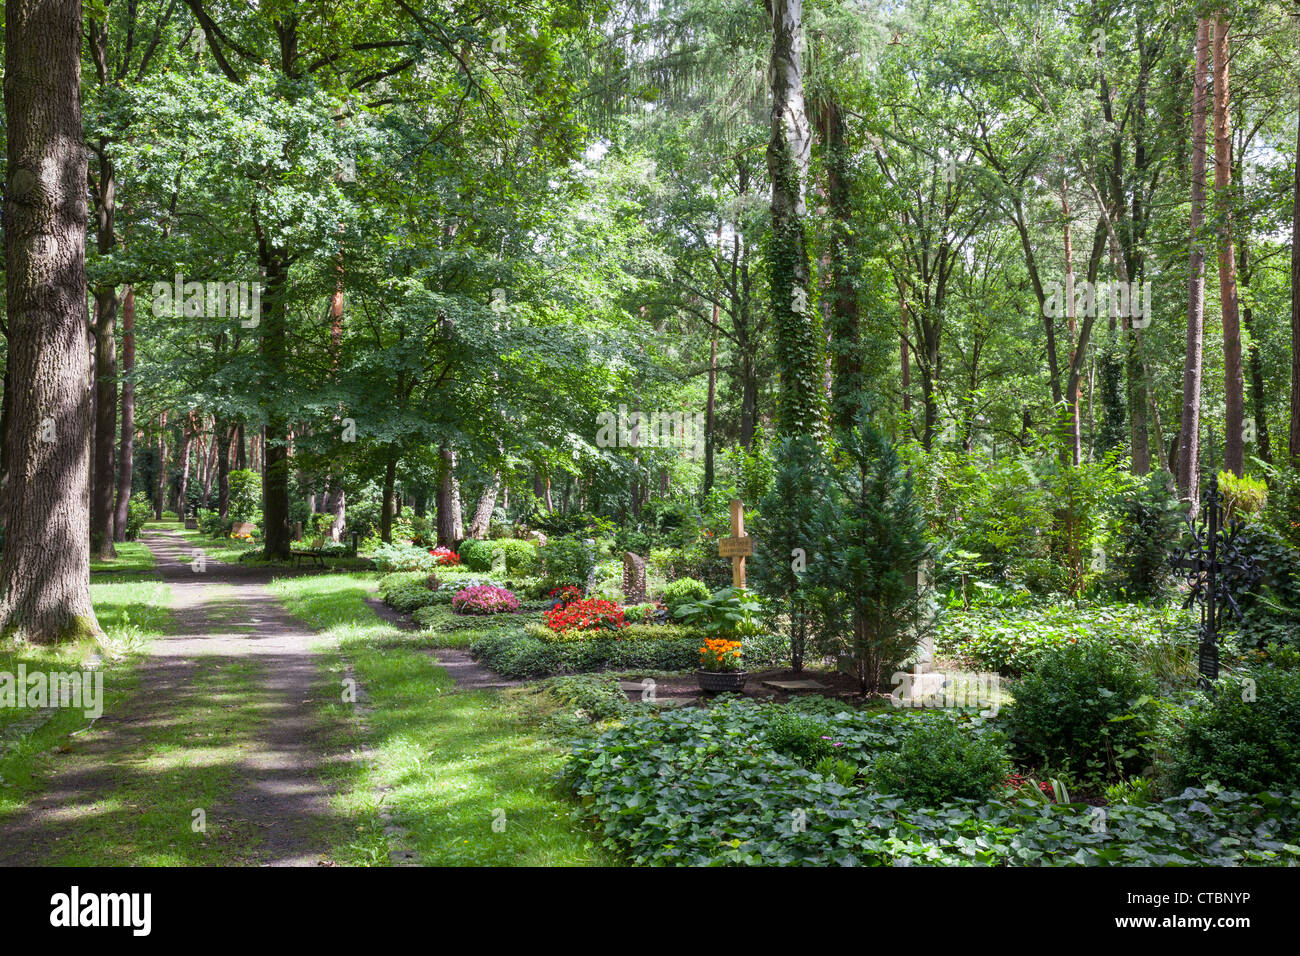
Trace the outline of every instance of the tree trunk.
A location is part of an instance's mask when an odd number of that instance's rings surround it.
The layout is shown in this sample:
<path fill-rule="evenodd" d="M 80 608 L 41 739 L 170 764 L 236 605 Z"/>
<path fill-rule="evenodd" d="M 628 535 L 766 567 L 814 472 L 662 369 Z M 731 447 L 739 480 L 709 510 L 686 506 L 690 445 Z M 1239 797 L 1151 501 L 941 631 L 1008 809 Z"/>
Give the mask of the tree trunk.
<path fill-rule="evenodd" d="M 1289 437 L 1289 452 L 1294 464 L 1300 467 L 1300 117 L 1298 117 L 1296 132 L 1297 159 L 1293 184 L 1293 215 L 1291 253 L 1291 383 Z"/>
<path fill-rule="evenodd" d="M 135 429 L 135 411 L 134 384 L 128 379 L 134 369 L 135 353 L 134 329 L 135 301 L 133 286 L 128 286 L 125 292 L 122 310 L 122 359 L 121 410 L 120 445 L 118 455 L 118 469 L 114 523 L 114 541 L 125 541 L 132 485 Z"/>
<path fill-rule="evenodd" d="M 1218 243 L 1220 290 L 1224 339 L 1226 421 L 1225 426 L 1224 468 L 1241 477 L 1244 471 L 1243 423 L 1244 419 L 1244 393 L 1239 311 L 1232 232 L 1230 187 L 1231 180 L 1230 101 L 1229 76 L 1229 26 L 1221 11 L 1215 18 L 1213 55 L 1214 75 L 1215 189 L 1220 219 Z"/>
<path fill-rule="evenodd" d="M 846 430 L 852 427 L 861 404 L 864 385 L 858 293 L 857 256 L 850 184 L 850 151 L 846 142 L 844 117 L 834 98 L 824 99 L 820 125 L 823 131 L 826 154 L 828 208 L 832 219 L 829 258 L 831 277 L 830 327 L 828 331 L 832 357 L 831 422 L 835 427 Z"/>
<path fill-rule="evenodd" d="M 230 447 L 232 438 L 236 430 L 236 426 L 214 421 L 214 440 L 217 444 L 217 466 L 218 516 L 223 521 L 229 517 L 230 493 L 229 479 L 230 465 Z"/>
<path fill-rule="evenodd" d="M 464 537 L 459 499 L 459 487 L 454 473 L 455 465 L 455 451 L 450 445 L 444 444 L 440 450 L 441 462 L 437 500 L 437 530 L 438 546 L 453 547 Z"/>
<path fill-rule="evenodd" d="M 394 499 L 397 453 L 395 449 L 390 449 L 385 464 L 382 492 L 380 527 L 380 536 L 382 541 L 386 543 L 392 543 L 392 527 L 394 515 Z"/>
<path fill-rule="evenodd" d="M 117 556 L 113 546 L 115 454 L 117 434 L 116 289 L 108 284 L 95 289 L 95 316 L 94 332 L 95 344 L 95 415 L 90 543 L 94 558 L 111 558 Z M 107 251 L 102 237 L 100 243 L 101 251 Z"/>
<path fill-rule="evenodd" d="M 1203 350 L 1205 251 L 1199 235 L 1204 219 L 1205 198 L 1207 87 L 1211 25 L 1208 19 L 1199 19 L 1196 43 L 1192 119 L 1192 154 L 1188 320 L 1183 385 L 1183 398 L 1177 470 L 1177 482 L 1180 498 L 1191 503 L 1193 516 L 1199 501 L 1199 438 Z"/>
<path fill-rule="evenodd" d="M 492 476 L 480 496 L 467 533 L 468 537 L 472 539 L 481 539 L 487 537 L 492 516 L 500 490 L 500 472 L 493 472 Z"/>
<path fill-rule="evenodd" d="M 766 0 L 773 33 L 769 77 L 772 95 L 771 136 L 766 155 L 771 184 L 772 237 L 770 254 L 771 312 L 775 328 L 775 359 L 781 382 L 777 414 L 777 433 L 784 435 L 808 434 L 820 439 L 825 431 L 822 408 L 819 319 L 811 300 L 811 281 L 805 229 L 805 195 L 809 164 L 811 135 L 805 109 L 802 76 L 803 33 L 801 0 Z"/>
<path fill-rule="evenodd" d="M 90 378 L 85 266 L 87 164 L 80 109 L 81 0 L 13 0 L 5 5 L 5 106 L 7 129 L 7 165 L 3 230 L 10 372 L 14 382 L 9 428 L 4 437 L 10 479 L 1 506 L 6 538 L 0 565 L 0 633 L 43 644 L 101 634 L 89 593 Z"/>
<path fill-rule="evenodd" d="M 155 477 L 154 500 L 154 514 L 155 520 L 161 520 L 163 515 L 167 468 L 166 411 L 159 413 L 157 455 L 157 473 Z"/>

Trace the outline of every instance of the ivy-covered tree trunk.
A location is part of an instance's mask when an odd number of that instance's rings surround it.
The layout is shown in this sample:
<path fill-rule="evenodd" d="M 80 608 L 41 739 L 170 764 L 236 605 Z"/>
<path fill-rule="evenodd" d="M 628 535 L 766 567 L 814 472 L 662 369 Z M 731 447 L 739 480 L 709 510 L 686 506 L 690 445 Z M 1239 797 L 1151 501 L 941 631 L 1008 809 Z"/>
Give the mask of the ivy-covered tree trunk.
<path fill-rule="evenodd" d="M 857 411 L 861 405 L 864 382 L 861 353 L 856 230 L 853 217 L 848 145 L 846 141 L 844 118 L 839 105 L 832 97 L 822 104 L 820 121 L 826 153 L 828 206 L 833 221 L 829 253 L 831 290 L 829 341 L 832 354 L 831 422 L 837 429 L 852 428 Z"/>
<path fill-rule="evenodd" d="M 90 377 L 85 266 L 87 164 L 80 107 L 81 0 L 13 0 L 6 4 L 4 94 L 7 131 L 7 172 L 4 199 L 4 245 L 12 408 L 4 437 L 9 474 L 0 517 L 6 532 L 0 565 L 0 632 L 43 644 L 100 633 L 89 593 L 89 477 Z"/>
<path fill-rule="evenodd" d="M 1224 467 L 1239 477 L 1244 473 L 1244 385 L 1239 310 L 1231 216 L 1230 177 L 1231 162 L 1228 24 L 1221 12 L 1215 19 L 1213 45 L 1214 84 L 1215 191 L 1219 209 L 1219 268 L 1221 309 L 1224 338 L 1225 400 L 1226 416 L 1224 450 Z"/>
<path fill-rule="evenodd" d="M 1198 22 L 1193 87 L 1192 122 L 1191 193 L 1188 319 L 1184 370 L 1181 423 L 1177 467 L 1177 484 L 1181 499 L 1191 502 L 1194 512 L 1199 498 L 1199 438 L 1203 351 L 1205 251 L 1199 235 L 1204 217 L 1206 178 L 1206 135 L 1210 21 L 1202 17 Z"/>
<path fill-rule="evenodd" d="M 781 381 L 776 418 L 779 434 L 808 434 L 820 439 L 824 434 L 819 322 L 811 298 L 810 266 L 805 232 L 806 196 L 811 137 L 805 106 L 802 78 L 802 0 L 767 0 L 773 38 L 769 74 L 772 95 L 771 136 L 766 154 L 771 184 L 772 243 L 769 255 L 772 317 L 775 327 L 775 357 Z"/>

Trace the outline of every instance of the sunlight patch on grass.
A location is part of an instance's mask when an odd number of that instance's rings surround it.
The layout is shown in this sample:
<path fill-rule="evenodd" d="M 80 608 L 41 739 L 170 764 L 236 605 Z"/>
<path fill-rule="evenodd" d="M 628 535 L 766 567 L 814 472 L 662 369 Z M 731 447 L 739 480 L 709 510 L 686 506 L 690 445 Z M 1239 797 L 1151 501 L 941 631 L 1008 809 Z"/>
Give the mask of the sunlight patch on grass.
<path fill-rule="evenodd" d="M 371 760 L 340 769 L 338 805 L 357 818 L 356 837 L 338 852 L 351 863 L 386 863 L 388 848 L 375 794 L 388 787 L 382 802 L 391 810 L 392 824 L 410 832 L 404 839 L 424 865 L 510 865 L 539 866 L 610 865 L 614 863 L 572 816 L 572 805 L 554 777 L 563 760 L 563 749 L 536 731 L 540 713 L 527 697 L 506 697 L 487 691 L 461 692 L 428 650 L 427 635 L 402 631 L 382 622 L 363 601 L 373 591 L 373 575 L 336 574 L 308 578 L 282 579 L 271 586 L 289 610 L 339 642 L 322 676 L 329 710 L 342 721 L 352 720 L 352 704 L 340 701 L 339 684 L 349 665 L 364 691 L 364 731 L 352 721 L 350 747 L 369 746 Z"/>

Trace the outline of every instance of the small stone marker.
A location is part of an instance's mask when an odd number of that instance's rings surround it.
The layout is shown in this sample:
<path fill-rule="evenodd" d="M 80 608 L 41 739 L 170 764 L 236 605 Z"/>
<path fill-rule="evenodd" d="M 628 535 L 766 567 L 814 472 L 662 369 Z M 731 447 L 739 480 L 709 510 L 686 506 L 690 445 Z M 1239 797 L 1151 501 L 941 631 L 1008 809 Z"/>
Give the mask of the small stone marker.
<path fill-rule="evenodd" d="M 737 498 L 730 502 L 732 537 L 719 540 L 719 555 L 724 558 L 731 558 L 733 570 L 733 587 L 744 588 L 746 584 L 745 559 L 753 554 L 752 538 L 744 534 L 743 502 Z"/>
<path fill-rule="evenodd" d="M 645 559 L 629 551 L 624 553 L 622 587 L 626 605 L 642 604 L 646 597 L 646 580 Z"/>
<path fill-rule="evenodd" d="M 244 534 L 252 535 L 255 531 L 255 525 L 250 522 L 238 522 L 233 525 L 231 532 L 232 537 Z"/>
<path fill-rule="evenodd" d="M 810 679 L 797 679 L 795 680 L 771 680 L 762 682 L 762 686 L 771 689 L 785 692 L 811 690 L 822 690 L 827 687 L 820 682 Z"/>

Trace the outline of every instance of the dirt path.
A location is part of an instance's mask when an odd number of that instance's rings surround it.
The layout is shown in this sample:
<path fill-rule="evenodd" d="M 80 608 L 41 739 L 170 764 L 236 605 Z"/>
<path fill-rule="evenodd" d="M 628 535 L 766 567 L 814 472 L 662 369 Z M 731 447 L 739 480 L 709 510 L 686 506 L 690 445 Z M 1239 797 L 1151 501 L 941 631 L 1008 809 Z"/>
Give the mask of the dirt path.
<path fill-rule="evenodd" d="M 325 731 L 318 723 L 312 698 L 319 688 L 313 645 L 321 638 L 288 614 L 264 585 L 273 571 L 209 561 L 201 572 L 193 569 L 190 545 L 175 531 L 147 531 L 141 538 L 157 558 L 159 574 L 172 590 L 173 624 L 170 635 L 156 641 L 136 670 L 138 684 L 125 706 L 107 714 L 58 762 L 45 790 L 21 814 L 0 824 L 0 864 L 43 864 L 84 859 L 88 849 L 138 828 L 141 842 L 191 841 L 193 811 L 202 810 L 209 828 L 218 832 L 221 850 L 211 861 L 286 866 L 321 864 L 343 822 L 329 806 L 329 793 L 320 777 L 328 761 L 348 759 L 328 752 Z M 110 796 L 121 792 L 154 796 L 153 809 L 176 817 L 175 834 L 147 834 L 140 807 L 123 807 Z M 195 792 L 185 793 L 185 767 L 195 767 Z M 187 849 L 187 862 L 204 863 L 203 853 Z M 181 776 L 161 777 L 162 769 L 180 765 Z M 200 786 L 200 771 L 220 783 Z M 172 785 L 169 792 L 154 793 L 165 780 Z M 234 718 L 218 723 L 223 710 Z"/>

